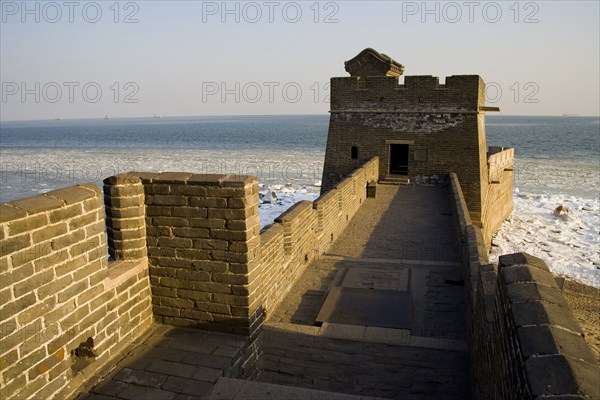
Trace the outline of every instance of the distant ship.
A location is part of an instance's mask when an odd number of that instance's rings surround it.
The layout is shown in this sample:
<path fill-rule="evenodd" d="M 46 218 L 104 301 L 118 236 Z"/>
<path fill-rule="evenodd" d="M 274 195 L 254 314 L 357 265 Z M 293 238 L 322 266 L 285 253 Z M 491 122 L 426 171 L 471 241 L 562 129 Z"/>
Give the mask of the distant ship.
<path fill-rule="evenodd" d="M 110 118 L 108 114 L 106 114 L 104 118 L 105 120 L 109 120 Z"/>
<path fill-rule="evenodd" d="M 579 114 L 569 114 L 563 113 L 562 116 L 566 117 L 579 116 Z"/>
<path fill-rule="evenodd" d="M 59 121 L 63 119 L 60 117 L 54 119 L 55 121 Z"/>
<path fill-rule="evenodd" d="M 160 119 L 162 117 L 160 115 L 154 114 L 154 118 L 156 119 Z"/>

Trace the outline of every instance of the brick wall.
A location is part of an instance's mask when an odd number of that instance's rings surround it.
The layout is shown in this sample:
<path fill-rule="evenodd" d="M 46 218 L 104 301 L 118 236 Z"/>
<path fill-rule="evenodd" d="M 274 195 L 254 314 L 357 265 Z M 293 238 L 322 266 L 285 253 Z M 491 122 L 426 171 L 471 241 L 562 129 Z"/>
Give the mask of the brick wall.
<path fill-rule="evenodd" d="M 108 263 L 104 211 L 101 193 L 94 185 L 88 184 L 55 191 L 45 194 L 0 205 L 0 322 L 0 399 L 39 398 L 69 398 L 89 375 L 100 368 L 148 327 L 152 320 L 148 275 L 146 263 Z M 79 357 L 76 349 L 89 338 L 93 338 L 94 359 Z"/>
<path fill-rule="evenodd" d="M 489 250 L 493 236 L 503 222 L 509 217 L 512 212 L 514 207 L 513 194 L 513 180 L 514 148 L 509 148 L 490 155 L 487 160 L 488 170 L 486 195 L 484 199 L 483 216 L 481 217 L 484 240 Z"/>
<path fill-rule="evenodd" d="M 313 202 L 305 201 L 298 203 L 276 219 L 274 224 L 266 227 L 261 233 L 261 291 L 263 298 L 263 306 L 266 313 L 272 310 L 285 296 L 294 282 L 302 273 L 311 261 L 323 254 L 338 237 L 366 199 L 367 183 L 378 179 L 378 158 L 373 158 L 357 169 L 331 190 Z"/>
<path fill-rule="evenodd" d="M 148 258 L 154 315 L 157 321 L 165 324 L 249 335 L 257 329 L 261 311 L 258 293 L 259 244 L 258 181 L 256 177 L 166 172 L 153 174 L 133 172 L 105 179 L 105 191 L 108 195 L 107 204 L 130 204 L 145 211 L 142 217 L 132 211 L 132 218 L 118 221 L 118 226 L 109 226 L 109 231 L 128 226 L 135 238 L 127 242 L 115 242 L 126 259 L 144 254 L 137 247 L 145 242 Z M 145 238 L 137 239 L 138 233 L 145 231 Z"/>
<path fill-rule="evenodd" d="M 471 354 L 471 368 L 472 398 L 477 399 L 489 399 L 600 398 L 599 370 L 592 353 L 575 318 L 558 287 L 552 274 L 542 260 L 524 253 L 501 256 L 499 266 L 488 264 L 486 244 L 481 229 L 470 223 L 468 210 L 462 198 L 462 190 L 455 174 L 451 174 L 454 220 L 463 258 L 468 322 L 468 338 Z"/>

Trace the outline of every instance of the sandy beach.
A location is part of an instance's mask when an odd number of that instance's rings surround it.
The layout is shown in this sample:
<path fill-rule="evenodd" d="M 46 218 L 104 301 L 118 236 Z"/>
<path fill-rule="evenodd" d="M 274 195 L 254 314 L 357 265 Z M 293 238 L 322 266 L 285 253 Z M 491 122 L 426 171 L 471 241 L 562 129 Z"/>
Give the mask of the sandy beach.
<path fill-rule="evenodd" d="M 567 280 L 564 285 L 563 292 L 568 303 L 575 315 L 585 334 L 585 338 L 592 350 L 598 363 L 600 364 L 600 289 L 589 286 L 569 280 Z"/>

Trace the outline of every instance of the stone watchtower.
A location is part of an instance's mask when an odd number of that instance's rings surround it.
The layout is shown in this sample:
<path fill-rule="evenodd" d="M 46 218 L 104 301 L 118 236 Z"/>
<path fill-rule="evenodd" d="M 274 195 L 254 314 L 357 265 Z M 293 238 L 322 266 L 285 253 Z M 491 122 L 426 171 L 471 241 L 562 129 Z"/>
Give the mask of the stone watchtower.
<path fill-rule="evenodd" d="M 381 179 L 407 182 L 445 179 L 449 172 L 455 172 L 459 177 L 471 215 L 477 221 L 481 221 L 488 181 L 484 112 L 498 110 L 484 106 L 485 83 L 478 75 L 463 75 L 446 77 L 445 84 L 440 84 L 436 76 L 405 76 L 403 85 L 399 85 L 398 78 L 404 72 L 404 67 L 386 55 L 368 47 L 344 65 L 351 77 L 331 78 L 331 113 L 322 183 L 322 194 L 331 189 L 347 175 L 374 156 L 379 156 L 379 175 Z"/>

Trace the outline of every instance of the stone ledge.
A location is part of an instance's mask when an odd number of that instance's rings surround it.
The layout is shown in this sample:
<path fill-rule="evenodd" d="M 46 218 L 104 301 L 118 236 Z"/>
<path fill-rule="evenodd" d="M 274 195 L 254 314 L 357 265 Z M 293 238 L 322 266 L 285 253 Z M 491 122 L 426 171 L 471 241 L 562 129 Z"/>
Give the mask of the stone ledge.
<path fill-rule="evenodd" d="M 146 257 L 142 259 L 133 261 L 118 261 L 110 262 L 108 266 L 108 275 L 104 282 L 105 292 L 116 287 L 131 277 L 136 275 L 146 269 L 148 269 L 148 261 Z"/>

